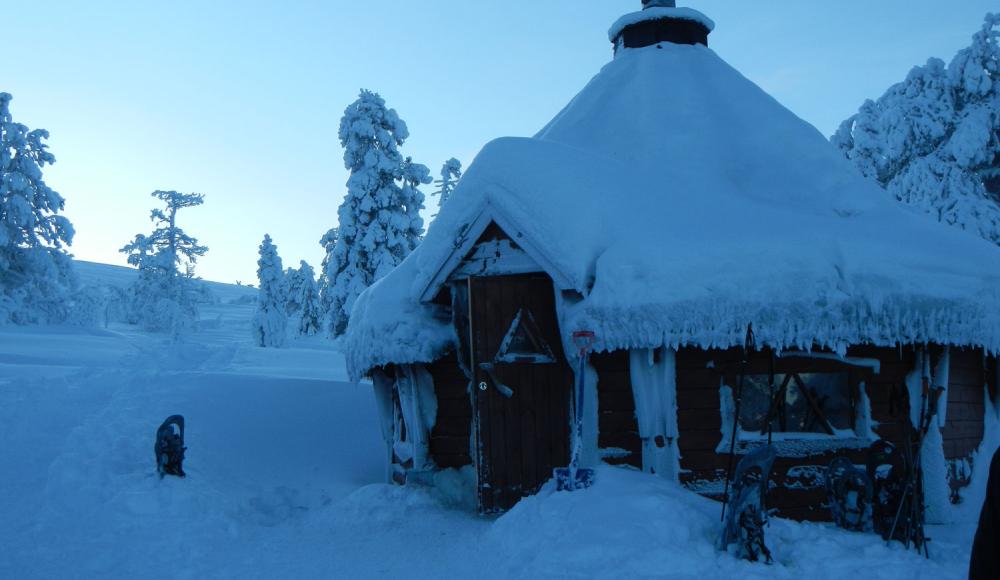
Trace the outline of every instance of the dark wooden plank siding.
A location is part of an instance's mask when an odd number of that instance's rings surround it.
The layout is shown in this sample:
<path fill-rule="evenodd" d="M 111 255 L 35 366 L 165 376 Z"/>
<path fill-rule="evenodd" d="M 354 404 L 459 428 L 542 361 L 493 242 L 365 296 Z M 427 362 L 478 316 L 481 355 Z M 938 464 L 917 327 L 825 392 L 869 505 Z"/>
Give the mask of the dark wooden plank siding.
<path fill-rule="evenodd" d="M 949 476 L 954 500 L 958 501 L 957 491 L 968 484 L 970 479 L 973 452 L 980 446 L 984 433 L 984 420 L 987 390 L 994 394 L 996 385 L 996 358 L 985 356 L 981 349 L 967 349 L 951 348 L 946 422 L 942 430 L 945 457 L 949 465 Z"/>
<path fill-rule="evenodd" d="M 598 416 L 599 424 L 598 447 L 602 449 L 620 449 L 628 452 L 628 456 L 619 456 L 609 455 L 604 458 L 605 462 L 618 465 L 625 464 L 642 469 L 641 441 L 639 435 L 631 383 L 628 351 L 620 350 L 607 353 L 596 353 L 590 359 L 590 363 L 598 374 Z"/>
<path fill-rule="evenodd" d="M 739 349 L 705 351 L 686 347 L 677 354 L 677 396 L 682 476 L 682 482 L 710 497 L 721 498 L 721 486 L 729 456 L 715 452 L 722 436 L 719 395 L 720 377 L 728 376 L 727 382 L 734 386 L 741 358 Z M 942 432 L 947 460 L 966 459 L 978 446 L 983 436 L 984 384 L 996 392 L 995 357 L 984 358 L 981 350 L 952 348 L 947 421 Z M 641 447 L 629 372 L 628 351 L 594 354 L 590 362 L 598 374 L 599 447 L 623 449 L 631 453 L 626 457 L 606 457 L 608 463 L 626 464 L 641 468 Z M 452 353 L 429 366 L 438 398 L 438 419 L 431 438 L 431 455 L 440 467 L 458 467 L 472 463 L 469 452 L 472 412 L 465 378 Z M 902 436 L 902 420 L 906 415 L 897 391 L 916 362 L 913 347 L 899 348 L 856 347 L 849 350 L 848 356 L 880 360 L 880 373 L 864 377 L 878 436 L 897 443 Z M 828 453 L 802 458 L 779 458 L 775 465 L 772 504 L 783 517 L 824 521 L 829 518 L 822 491 L 798 477 L 789 477 L 788 471 L 805 466 L 825 467 L 838 453 Z M 835 362 L 812 359 L 783 359 L 783 364 L 829 371 L 839 368 Z M 770 354 L 752 356 L 748 372 L 766 374 L 770 366 Z M 866 462 L 864 450 L 845 452 L 858 465 Z M 525 433 L 530 441 L 533 431 L 543 426 L 527 425 Z M 538 449 L 539 453 L 550 454 L 550 450 Z M 953 481 L 956 486 L 965 482 Z"/>
<path fill-rule="evenodd" d="M 722 437 L 719 392 L 721 378 L 726 377 L 726 383 L 735 388 L 742 358 L 740 349 L 716 350 L 681 348 L 677 355 L 677 397 L 681 460 L 681 482 L 704 495 L 721 499 L 725 475 L 729 459 L 728 454 L 715 452 Z M 829 520 L 829 512 L 821 505 L 826 501 L 817 477 L 836 455 L 846 455 L 857 464 L 865 464 L 866 450 L 852 450 L 825 453 L 804 457 L 779 457 L 774 466 L 773 479 L 776 486 L 770 497 L 770 505 L 784 517 L 811 520 Z M 873 419 L 879 423 L 876 434 L 891 441 L 897 440 L 902 431 L 900 422 L 905 416 L 897 389 L 913 366 L 915 357 L 913 349 L 859 347 L 848 350 L 851 357 L 878 359 L 882 365 L 878 376 L 865 367 L 850 367 L 852 385 L 864 380 L 866 393 L 871 401 Z M 807 358 L 783 358 L 776 362 L 776 372 L 844 371 L 844 364 L 835 361 Z M 747 374 L 768 374 L 772 364 L 770 352 L 753 354 L 748 362 Z"/>
<path fill-rule="evenodd" d="M 946 423 L 942 431 L 944 442 L 946 460 L 967 458 L 982 442 L 985 410 L 984 391 L 988 381 L 984 355 L 981 349 L 963 349 L 953 348 L 951 352 Z"/>
<path fill-rule="evenodd" d="M 468 392 L 468 381 L 459 366 L 455 351 L 427 366 L 433 378 L 438 405 L 437 419 L 430 439 L 430 455 L 440 468 L 455 468 L 471 464 L 470 443 L 472 416 L 472 409 Z"/>

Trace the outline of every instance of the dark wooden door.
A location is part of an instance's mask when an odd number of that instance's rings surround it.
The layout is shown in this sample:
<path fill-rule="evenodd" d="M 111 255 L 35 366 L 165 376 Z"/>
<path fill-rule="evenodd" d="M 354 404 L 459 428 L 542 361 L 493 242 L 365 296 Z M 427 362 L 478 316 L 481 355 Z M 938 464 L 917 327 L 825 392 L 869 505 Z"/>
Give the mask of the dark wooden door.
<path fill-rule="evenodd" d="M 507 510 L 523 497 L 534 493 L 551 477 L 553 468 L 567 465 L 569 460 L 570 408 L 573 374 L 566 362 L 559 335 L 553 286 L 549 277 L 541 274 L 471 278 L 468 283 L 474 401 L 474 420 L 479 507 L 482 513 L 497 513 Z"/>

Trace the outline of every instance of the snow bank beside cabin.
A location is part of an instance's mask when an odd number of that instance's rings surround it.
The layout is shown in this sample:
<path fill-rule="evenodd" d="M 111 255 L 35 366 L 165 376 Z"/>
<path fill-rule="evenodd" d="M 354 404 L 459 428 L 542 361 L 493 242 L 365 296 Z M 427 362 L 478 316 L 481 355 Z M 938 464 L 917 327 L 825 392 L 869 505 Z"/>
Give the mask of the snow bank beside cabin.
<path fill-rule="evenodd" d="M 600 578 L 670 577 L 706 580 L 720 578 L 798 579 L 807 577 L 813 580 L 853 578 L 892 579 L 935 579 L 964 578 L 967 573 L 969 545 L 937 528 L 928 530 L 933 539 L 930 560 L 896 542 L 888 546 L 875 534 L 846 532 L 830 525 L 773 519 L 764 536 L 776 562 L 771 566 L 746 562 L 714 548 L 721 525 L 719 519 L 721 505 L 659 478 L 620 468 L 605 467 L 598 469 L 595 487 L 577 492 L 555 492 L 550 484 L 535 496 L 525 498 L 496 522 L 485 539 L 498 550 L 498 562 L 506 562 L 508 577 L 577 577 Z"/>
<path fill-rule="evenodd" d="M 1000 349 L 1000 254 L 994 246 L 968 233 L 943 226 L 894 203 L 884 191 L 860 177 L 817 130 L 794 115 L 705 47 L 665 44 L 621 51 L 535 138 L 502 138 L 485 146 L 411 258 L 368 292 L 352 320 L 345 345 L 354 375 L 388 362 L 429 362 L 450 348 L 445 319 L 418 298 L 441 273 L 451 254 L 479 232 L 469 229 L 486 218 L 504 222 L 514 240 L 527 240 L 541 252 L 552 277 L 580 295 L 564 306 L 563 332 L 586 328 L 598 331 L 598 350 L 687 345 L 725 347 L 741 344 L 751 321 L 760 343 L 782 348 L 826 346 L 839 350 L 852 343 L 933 342 Z"/>

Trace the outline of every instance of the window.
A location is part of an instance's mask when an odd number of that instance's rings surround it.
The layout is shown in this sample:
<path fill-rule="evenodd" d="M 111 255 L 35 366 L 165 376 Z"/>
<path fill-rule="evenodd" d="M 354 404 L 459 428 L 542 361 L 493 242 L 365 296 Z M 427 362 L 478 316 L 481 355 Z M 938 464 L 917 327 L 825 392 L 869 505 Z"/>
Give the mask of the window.
<path fill-rule="evenodd" d="M 795 433 L 854 437 L 855 415 L 854 393 L 848 372 L 830 373 L 795 373 L 775 374 L 772 382 L 770 375 L 747 375 L 744 379 L 739 421 L 740 431 L 749 436 L 768 434 L 769 424 L 773 434 Z"/>
<path fill-rule="evenodd" d="M 494 359 L 494 363 L 522 363 L 551 364 L 556 360 L 552 350 L 543 338 L 532 313 L 528 310 L 520 309 L 511 324 Z"/>

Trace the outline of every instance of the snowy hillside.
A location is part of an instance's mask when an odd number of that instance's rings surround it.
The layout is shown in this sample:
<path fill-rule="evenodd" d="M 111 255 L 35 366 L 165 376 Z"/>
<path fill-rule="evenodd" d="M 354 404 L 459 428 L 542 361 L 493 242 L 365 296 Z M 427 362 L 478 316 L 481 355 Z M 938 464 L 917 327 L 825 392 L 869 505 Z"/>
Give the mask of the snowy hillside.
<path fill-rule="evenodd" d="M 100 286 L 104 285 L 113 286 L 124 289 L 134 282 L 139 272 L 133 268 L 79 260 L 74 260 L 74 267 L 82 286 Z M 246 297 L 251 298 L 256 296 L 256 290 L 247 286 L 240 286 L 210 281 L 198 281 L 206 287 L 223 302 L 229 302 Z"/>
<path fill-rule="evenodd" d="M 875 535 L 846 533 L 823 525 L 775 521 L 767 533 L 777 563 L 771 567 L 743 562 L 713 550 L 719 506 L 657 478 L 615 468 L 601 469 L 595 489 L 571 494 L 542 491 L 496 521 L 474 516 L 467 473 L 446 472 L 438 476 L 437 490 L 384 485 L 384 452 L 370 386 L 348 384 L 342 357 L 324 340 L 300 340 L 283 349 L 260 349 L 249 344 L 250 305 L 231 301 L 252 290 L 217 285 L 212 288 L 229 300 L 203 309 L 201 330 L 177 344 L 114 323 L 107 329 L 0 327 L 0 436 L 4 457 L 0 491 L 0 578 L 144 578 L 603 577 L 668 576 L 694 578 L 843 578 L 859 573 L 880 578 L 961 578 L 965 573 L 971 527 L 932 528 L 932 562 L 896 545 L 887 548 Z M 187 418 L 187 479 L 157 478 L 152 450 L 156 426 L 173 412 Z M 127 277 L 127 269 L 82 264 L 83 277 L 106 282 Z"/>

